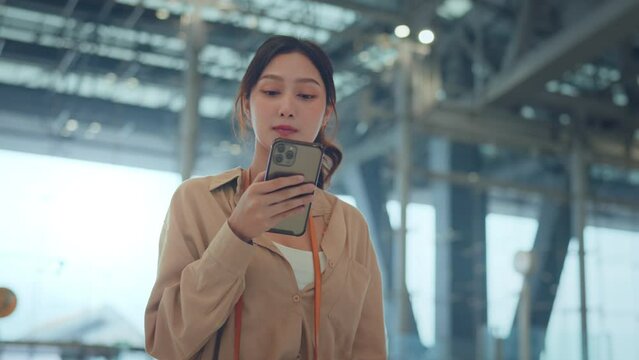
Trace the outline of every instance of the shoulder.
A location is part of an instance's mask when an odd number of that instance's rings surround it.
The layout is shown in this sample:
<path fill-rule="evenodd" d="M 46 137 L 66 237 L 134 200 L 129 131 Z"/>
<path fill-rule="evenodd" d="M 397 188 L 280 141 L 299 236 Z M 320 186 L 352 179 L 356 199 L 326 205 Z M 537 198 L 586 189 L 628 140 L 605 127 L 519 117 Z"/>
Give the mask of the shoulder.
<path fill-rule="evenodd" d="M 242 170 L 238 167 L 213 175 L 190 178 L 181 183 L 175 192 L 181 192 L 204 191 L 209 192 L 236 182 L 239 177 L 241 176 Z"/>
<path fill-rule="evenodd" d="M 342 207 L 346 223 L 349 224 L 362 226 L 366 227 L 367 223 L 364 215 L 359 209 L 352 205 L 338 198 L 339 205 Z"/>
<path fill-rule="evenodd" d="M 343 218 L 343 221 L 345 226 L 345 230 L 350 233 L 355 232 L 365 232 L 368 236 L 368 225 L 364 215 L 359 209 L 343 200 L 337 196 L 325 190 L 320 190 L 320 194 L 326 199 L 325 201 L 329 208 L 332 216 L 337 215 Z"/>
<path fill-rule="evenodd" d="M 241 173 L 241 168 L 235 168 L 213 175 L 191 178 L 182 182 L 175 191 L 173 197 L 173 202 L 178 201 L 194 201 L 208 199 L 207 195 L 216 190 L 220 189 L 224 189 L 229 186 L 234 187 Z"/>
<path fill-rule="evenodd" d="M 363 213 L 357 208 L 334 195 L 328 194 L 334 203 L 331 216 L 331 224 L 338 228 L 338 232 L 343 232 L 346 252 L 351 259 L 370 270 L 375 265 L 375 261 L 371 260 L 375 255 L 375 252 L 370 233 L 368 224 Z"/>

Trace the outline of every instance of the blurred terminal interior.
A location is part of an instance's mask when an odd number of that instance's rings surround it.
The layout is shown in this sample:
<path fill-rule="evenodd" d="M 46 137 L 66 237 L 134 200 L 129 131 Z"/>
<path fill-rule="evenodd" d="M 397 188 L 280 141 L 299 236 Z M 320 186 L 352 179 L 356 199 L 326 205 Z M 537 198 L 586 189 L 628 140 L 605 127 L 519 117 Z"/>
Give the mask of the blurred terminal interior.
<path fill-rule="evenodd" d="M 11 288 L 18 298 L 5 291 L 0 306 L 0 359 L 145 359 L 141 314 L 155 275 L 157 237 L 171 192 L 181 180 L 248 163 L 252 144 L 236 139 L 232 128 L 233 102 L 241 77 L 257 46 L 272 34 L 296 35 L 319 43 L 334 62 L 337 91 L 338 140 L 346 156 L 330 190 L 351 200 L 367 217 L 383 275 L 390 359 L 639 359 L 639 95 L 639 0 L 260 0 L 0 0 L 0 182 L 0 287 Z M 100 212 L 96 223 L 127 230 L 108 239 L 127 237 L 121 248 L 92 254 L 120 267 L 125 276 L 93 266 L 91 283 L 79 275 L 73 255 L 54 243 L 57 235 L 46 233 L 57 210 L 39 211 L 79 194 L 77 165 L 97 175 L 106 164 L 147 171 L 171 177 L 158 209 L 141 190 L 125 200 L 141 214 L 152 213 L 148 239 L 114 220 L 114 213 Z M 68 171 L 59 177 L 70 187 L 61 200 L 52 192 L 61 191 L 52 168 Z M 90 196 L 102 191 L 117 197 L 111 187 L 122 184 L 96 182 Z M 84 228 L 69 234 L 91 241 Z M 129 264 L 146 265 L 143 277 Z M 143 189 L 160 180 L 144 180 Z M 130 245 L 144 237 L 144 246 Z M 24 202 L 37 204 L 21 211 Z"/>

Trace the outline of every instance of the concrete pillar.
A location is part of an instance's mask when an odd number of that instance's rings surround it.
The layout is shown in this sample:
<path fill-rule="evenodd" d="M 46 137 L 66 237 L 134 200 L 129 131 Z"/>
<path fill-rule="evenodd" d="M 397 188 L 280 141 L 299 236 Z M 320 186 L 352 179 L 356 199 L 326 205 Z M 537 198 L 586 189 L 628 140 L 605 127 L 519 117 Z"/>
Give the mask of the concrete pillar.
<path fill-rule="evenodd" d="M 191 177 L 197 156 L 197 136 L 199 124 L 199 103 L 201 96 L 201 75 L 198 70 L 199 66 L 199 54 L 206 41 L 206 35 L 205 26 L 203 22 L 200 18 L 196 7 L 190 14 L 186 14 L 183 20 L 182 30 L 186 45 L 185 54 L 187 65 L 185 72 L 185 102 L 179 124 L 179 163 L 180 171 L 183 181 Z"/>
<path fill-rule="evenodd" d="M 539 359 L 544 346 L 546 331 L 550 320 L 558 286 L 568 250 L 571 232 L 570 225 L 570 208 L 567 203 L 562 203 L 548 199 L 542 204 L 539 213 L 538 221 L 539 223 L 532 251 L 535 261 L 535 265 L 532 271 L 528 276 L 528 282 L 530 286 L 530 337 L 531 347 L 529 352 L 531 359 Z M 518 352 L 519 344 L 518 337 L 520 318 L 518 310 L 514 318 L 510 335 L 505 344 L 505 360 L 519 360 Z M 517 309 L 521 308 L 522 300 L 521 298 Z"/>
<path fill-rule="evenodd" d="M 475 359 L 483 357 L 482 334 L 487 322 L 485 234 L 486 202 L 486 195 L 478 190 L 452 184 L 441 180 L 433 182 L 433 197 L 436 209 L 436 359 Z M 458 145 L 444 139 L 433 139 L 430 146 L 431 151 L 430 158 L 433 171 L 444 173 L 451 172 L 473 172 L 479 169 L 480 158 L 476 145 Z"/>

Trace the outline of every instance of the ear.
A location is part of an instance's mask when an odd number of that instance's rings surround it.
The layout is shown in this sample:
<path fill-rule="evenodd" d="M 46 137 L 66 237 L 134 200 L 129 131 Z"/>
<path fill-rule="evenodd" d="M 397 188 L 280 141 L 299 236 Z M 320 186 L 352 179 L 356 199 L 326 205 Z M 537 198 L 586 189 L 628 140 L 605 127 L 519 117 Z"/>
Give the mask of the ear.
<path fill-rule="evenodd" d="M 334 111 L 334 107 L 332 106 L 327 106 L 326 109 L 322 122 L 322 128 L 326 127 L 330 118 Z"/>
<path fill-rule="evenodd" d="M 250 104 L 248 98 L 243 101 L 242 104 L 242 110 L 244 115 L 246 115 L 246 117 L 250 118 Z"/>
<path fill-rule="evenodd" d="M 242 107 L 242 109 L 245 123 L 248 128 L 252 129 L 252 124 L 250 110 L 250 106 L 248 98 L 243 102 Z"/>

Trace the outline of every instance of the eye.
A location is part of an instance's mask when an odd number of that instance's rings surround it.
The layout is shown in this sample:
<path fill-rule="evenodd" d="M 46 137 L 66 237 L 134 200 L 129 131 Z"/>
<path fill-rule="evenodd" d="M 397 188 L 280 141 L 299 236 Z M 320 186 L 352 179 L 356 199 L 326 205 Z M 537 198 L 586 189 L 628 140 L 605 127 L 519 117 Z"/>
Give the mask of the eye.
<path fill-rule="evenodd" d="M 275 96 L 280 94 L 280 92 L 276 90 L 262 90 L 262 93 L 268 96 Z"/>
<path fill-rule="evenodd" d="M 307 94 L 298 94 L 298 96 L 304 100 L 311 100 L 317 97 L 315 95 Z"/>

